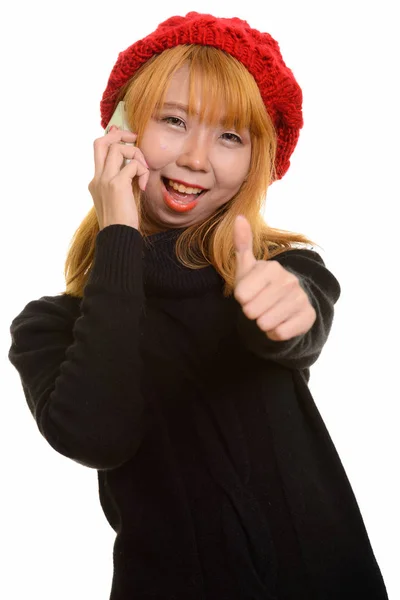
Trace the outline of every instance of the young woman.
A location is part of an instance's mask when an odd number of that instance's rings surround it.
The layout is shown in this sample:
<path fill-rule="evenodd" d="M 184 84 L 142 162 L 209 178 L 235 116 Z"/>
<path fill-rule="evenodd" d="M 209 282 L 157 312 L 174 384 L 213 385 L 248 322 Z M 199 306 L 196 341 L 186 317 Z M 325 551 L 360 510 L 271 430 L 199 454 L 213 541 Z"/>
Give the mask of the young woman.
<path fill-rule="evenodd" d="M 11 324 L 12 345 L 8 357 L 20 374 L 24 393 L 42 434 L 56 451 L 98 472 L 100 500 L 106 517 L 116 533 L 111 600 L 322 600 L 387 599 L 386 590 L 350 483 L 308 387 L 310 369 L 321 353 L 331 328 L 341 287 L 318 253 L 303 246 L 313 243 L 304 236 L 270 228 L 260 214 L 269 185 L 285 175 L 302 126 L 302 91 L 285 63 L 275 40 L 239 19 L 224 19 L 192 12 L 166 20 L 157 30 L 119 54 L 101 102 L 102 127 L 106 128 L 119 102 L 123 100 L 130 132 L 116 127 L 94 142 L 94 177 L 88 186 L 95 204 L 76 232 L 66 262 L 66 292 L 31 301 Z"/>

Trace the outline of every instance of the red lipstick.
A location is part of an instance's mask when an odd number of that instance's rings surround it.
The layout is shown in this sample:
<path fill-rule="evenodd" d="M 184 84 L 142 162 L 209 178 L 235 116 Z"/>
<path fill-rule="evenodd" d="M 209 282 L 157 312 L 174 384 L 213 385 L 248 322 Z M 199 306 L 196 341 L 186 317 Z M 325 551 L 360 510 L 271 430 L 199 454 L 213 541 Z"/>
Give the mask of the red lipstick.
<path fill-rule="evenodd" d="M 198 199 L 197 197 L 193 200 L 189 202 L 185 203 L 177 201 L 174 197 L 170 194 L 165 186 L 164 182 L 162 182 L 162 193 L 163 199 L 165 203 L 169 208 L 175 212 L 181 213 L 185 213 L 191 211 L 196 207 L 198 203 Z"/>

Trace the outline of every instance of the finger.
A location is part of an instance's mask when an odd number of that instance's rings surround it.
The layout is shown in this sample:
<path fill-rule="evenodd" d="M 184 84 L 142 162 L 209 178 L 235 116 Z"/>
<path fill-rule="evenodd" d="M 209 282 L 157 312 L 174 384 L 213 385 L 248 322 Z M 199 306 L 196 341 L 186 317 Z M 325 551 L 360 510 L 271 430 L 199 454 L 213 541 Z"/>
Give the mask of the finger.
<path fill-rule="evenodd" d="M 298 305 L 296 310 L 293 306 L 279 312 L 274 312 L 274 308 L 258 318 L 257 321 L 259 328 L 269 334 L 271 331 L 281 339 L 288 339 L 306 333 L 311 329 L 317 318 L 316 310 L 307 302 L 304 306 Z"/>
<path fill-rule="evenodd" d="M 308 313 L 306 303 L 303 298 L 299 298 L 298 294 L 293 293 L 293 294 L 282 298 L 276 302 L 269 308 L 260 311 L 256 317 L 258 326 L 264 331 L 275 329 L 280 325 L 298 315 L 307 315 Z"/>
<path fill-rule="evenodd" d="M 303 335 L 309 331 L 311 327 L 308 323 L 304 321 L 304 317 L 300 314 L 297 314 L 273 328 L 268 330 L 261 328 L 266 334 L 269 338 L 275 341 L 283 341 L 291 339 L 295 337 Z"/>
<path fill-rule="evenodd" d="M 247 297 L 243 299 L 242 306 L 244 314 L 250 319 L 256 319 L 268 311 L 274 314 L 276 310 L 284 311 L 286 306 L 282 304 L 287 299 L 290 306 L 297 296 L 291 294 L 288 298 L 286 295 L 285 289 L 280 286 L 275 285 L 266 281 L 264 277 L 261 277 L 253 282 L 250 279 L 247 286 L 249 292 Z M 265 271 L 262 275 L 269 275 Z M 258 271 L 255 268 L 254 272 Z M 252 273 L 249 278 L 251 278 Z"/>
<path fill-rule="evenodd" d="M 128 164 L 134 159 L 140 162 L 148 169 L 149 167 L 140 148 L 129 142 L 118 141 L 113 143 L 109 146 L 108 155 L 111 152 L 123 152 L 123 160 L 122 164 L 121 169 Z M 129 156 L 124 152 L 127 147 L 129 150 Z M 106 160 L 107 163 L 107 157 Z"/>
<path fill-rule="evenodd" d="M 134 159 L 140 161 L 149 171 L 149 166 L 143 155 L 142 151 L 138 148 L 137 147 L 137 152 L 134 153 Z M 125 166 L 130 163 L 132 159 L 130 158 L 128 159 L 124 158 L 124 166 Z M 128 144 L 128 146 L 132 146 L 132 144 Z"/>
<path fill-rule="evenodd" d="M 143 155 L 139 148 L 118 143 L 114 143 L 110 147 L 105 163 L 103 172 L 100 178 L 108 182 L 121 173 L 130 177 L 131 180 L 135 175 L 139 177 L 149 172 L 149 170 L 145 163 Z M 125 158 L 130 159 L 131 162 L 124 166 L 123 165 L 123 159 Z"/>
<path fill-rule="evenodd" d="M 94 143 L 94 156 L 95 170 L 94 179 L 99 179 L 102 175 L 104 170 L 105 164 L 111 144 L 118 142 L 122 142 L 135 143 L 137 136 L 137 134 L 125 130 L 113 129 L 102 138 L 96 139 Z"/>
<path fill-rule="evenodd" d="M 139 161 L 133 160 L 122 169 L 121 168 L 120 175 L 122 177 L 127 177 L 131 182 L 136 177 L 138 178 L 138 182 L 140 189 L 145 190 L 149 177 L 150 173 L 148 167 L 146 167 Z"/>
<path fill-rule="evenodd" d="M 109 150 L 111 144 L 120 141 L 134 143 L 137 137 L 137 134 L 125 130 L 113 129 L 110 132 L 101 138 L 96 139 L 94 142 L 94 158 L 95 168 L 94 179 L 99 179 L 103 172 L 106 160 Z"/>
<path fill-rule="evenodd" d="M 132 180 L 137 174 L 138 178 L 138 183 L 141 190 L 145 191 L 149 179 L 150 173 L 149 166 L 144 158 L 142 151 L 138 147 L 134 153 L 134 159 L 124 159 L 124 165 L 121 169 L 121 173 L 126 175 Z M 141 162 L 144 167 L 145 165 L 145 172 L 143 173 L 141 169 L 138 171 L 137 166 L 133 172 L 129 166 L 132 161 L 134 162 L 136 161 Z"/>
<path fill-rule="evenodd" d="M 140 189 L 142 189 L 144 192 L 145 190 L 149 179 L 150 173 L 149 169 L 150 168 L 146 167 L 146 172 L 138 177 L 138 181 Z"/>
<path fill-rule="evenodd" d="M 245 276 L 254 266 L 257 262 L 253 252 L 253 238 L 250 224 L 244 216 L 240 215 L 235 219 L 233 235 L 234 241 L 234 246 L 236 253 L 236 269 L 235 278 L 237 282 Z"/>

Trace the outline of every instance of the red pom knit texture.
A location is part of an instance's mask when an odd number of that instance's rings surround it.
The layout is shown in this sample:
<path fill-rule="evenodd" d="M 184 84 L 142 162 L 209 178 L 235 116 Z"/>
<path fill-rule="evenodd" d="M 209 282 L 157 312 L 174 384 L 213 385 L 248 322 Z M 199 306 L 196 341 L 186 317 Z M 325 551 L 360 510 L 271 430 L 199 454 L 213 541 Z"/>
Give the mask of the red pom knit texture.
<path fill-rule="evenodd" d="M 100 104 L 101 124 L 104 129 L 111 118 L 116 96 L 121 87 L 131 78 L 138 68 L 155 54 L 159 54 L 166 49 L 185 44 L 196 44 L 207 45 L 222 49 L 240 61 L 253 76 L 257 83 L 266 108 L 274 124 L 277 136 L 276 179 L 281 179 L 290 166 L 290 157 L 297 143 L 303 123 L 302 108 L 302 92 L 292 72 L 284 63 L 278 43 L 267 33 L 262 33 L 250 27 L 247 22 L 238 18 L 218 18 L 208 14 L 189 12 L 185 17 L 174 16 L 161 23 L 154 32 L 136 42 L 120 53 L 111 73 Z"/>

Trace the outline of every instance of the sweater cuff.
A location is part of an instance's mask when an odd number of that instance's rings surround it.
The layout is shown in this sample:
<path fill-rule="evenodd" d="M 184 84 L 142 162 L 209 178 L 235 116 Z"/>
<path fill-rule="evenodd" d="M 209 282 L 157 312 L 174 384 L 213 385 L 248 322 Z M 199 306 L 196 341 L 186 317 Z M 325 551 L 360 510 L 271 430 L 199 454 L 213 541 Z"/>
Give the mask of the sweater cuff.
<path fill-rule="evenodd" d="M 105 287 L 110 291 L 116 292 L 135 293 L 143 294 L 143 268 L 142 264 L 143 238 L 139 231 L 133 227 L 121 224 L 108 225 L 97 234 L 94 258 L 87 284 Z"/>

